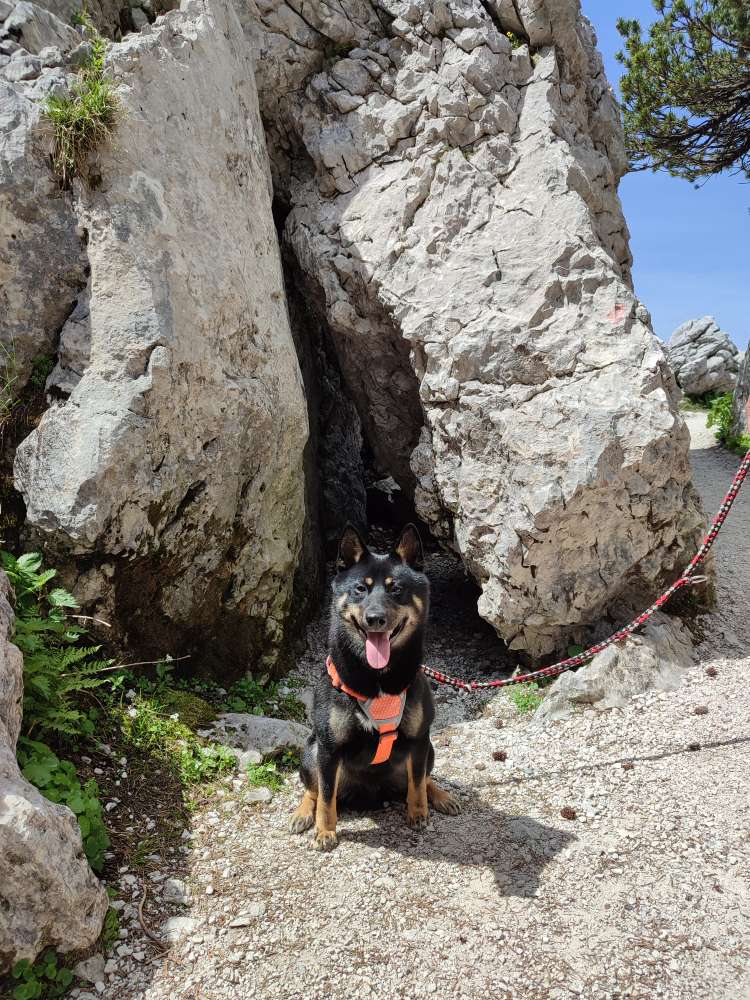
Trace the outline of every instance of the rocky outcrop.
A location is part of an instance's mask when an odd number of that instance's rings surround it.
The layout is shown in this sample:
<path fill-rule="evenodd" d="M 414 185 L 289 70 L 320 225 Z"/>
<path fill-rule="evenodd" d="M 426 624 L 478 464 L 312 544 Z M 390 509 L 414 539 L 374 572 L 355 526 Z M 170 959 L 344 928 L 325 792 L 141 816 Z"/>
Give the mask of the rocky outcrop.
<path fill-rule="evenodd" d="M 91 871 L 84 855 L 78 823 L 70 810 L 47 800 L 22 777 L 16 761 L 15 748 L 21 725 L 22 659 L 19 650 L 7 640 L 14 617 L 9 602 L 10 590 L 6 575 L 0 571 L 0 973 L 22 958 L 33 959 L 43 947 L 50 945 L 64 952 L 89 947 L 99 935 L 108 904 L 106 893 Z"/>
<path fill-rule="evenodd" d="M 248 47 L 232 7 L 212 0 L 195 0 L 112 48 L 107 60 L 121 106 L 116 138 L 91 162 L 92 186 L 76 185 L 73 209 L 85 240 L 89 283 L 60 335 L 58 364 L 47 381 L 51 404 L 37 430 L 20 445 L 15 460 L 15 481 L 26 502 L 28 520 L 55 558 L 76 571 L 75 589 L 81 600 L 114 616 L 130 646 L 158 656 L 169 650 L 194 650 L 221 673 L 275 663 L 289 604 L 304 515 L 302 457 L 308 430 L 304 394 L 288 320 L 271 200 L 269 169 Z"/>
<path fill-rule="evenodd" d="M 668 359 L 680 387 L 687 396 L 700 396 L 710 392 L 724 393 L 733 391 L 736 384 L 740 357 L 738 349 L 725 331 L 721 330 L 713 317 L 707 316 L 684 323 L 674 331 L 667 345 Z"/>
<path fill-rule="evenodd" d="M 542 703 L 535 713 L 535 721 L 543 723 L 565 718 L 577 709 L 591 707 L 601 710 L 622 707 L 632 698 L 649 690 L 666 691 L 673 690 L 681 684 L 685 673 L 693 664 L 692 642 L 689 634 L 679 620 L 658 612 L 640 632 L 596 655 L 590 663 L 574 672 L 570 671 L 561 675 L 549 689 Z"/>
<path fill-rule="evenodd" d="M 354 400 L 377 473 L 393 475 L 435 534 L 456 548 L 482 588 L 479 610 L 514 647 L 540 653 L 551 650 L 617 598 L 647 593 L 675 569 L 697 535 L 701 516 L 690 483 L 687 433 L 676 408 L 675 383 L 631 286 L 628 236 L 615 188 L 626 164 L 618 117 L 591 31 L 575 0 L 528 3 L 345 0 L 334 7 L 314 0 L 302 10 L 281 0 L 262 0 L 247 26 L 257 51 L 257 77 L 278 195 L 290 206 L 284 237 L 323 313 L 349 396 Z"/>
<path fill-rule="evenodd" d="M 750 346 L 745 353 L 739 373 L 734 396 L 734 423 L 733 430 L 736 435 L 745 434 L 750 435 L 750 425 L 747 414 L 747 403 L 750 396 Z"/>
<path fill-rule="evenodd" d="M 0 365 L 5 372 L 4 385 L 11 381 L 11 391 L 16 392 L 27 380 L 35 360 L 54 354 L 57 335 L 86 281 L 85 273 L 86 263 L 71 204 L 61 191 L 46 162 L 43 123 L 33 80 L 22 85 L 4 82 L 0 68 L 0 343 L 2 350 Z M 47 79 L 58 79 L 54 71 L 47 71 Z"/>

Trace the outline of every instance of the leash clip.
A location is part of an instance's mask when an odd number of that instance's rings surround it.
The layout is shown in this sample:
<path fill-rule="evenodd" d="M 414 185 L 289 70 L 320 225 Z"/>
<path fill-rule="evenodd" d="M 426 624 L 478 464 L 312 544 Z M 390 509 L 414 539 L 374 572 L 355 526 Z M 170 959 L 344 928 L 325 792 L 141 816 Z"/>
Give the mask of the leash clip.
<path fill-rule="evenodd" d="M 696 585 L 705 583 L 708 581 L 708 577 L 705 575 L 700 575 L 698 576 L 692 576 L 687 578 L 688 585 Z"/>

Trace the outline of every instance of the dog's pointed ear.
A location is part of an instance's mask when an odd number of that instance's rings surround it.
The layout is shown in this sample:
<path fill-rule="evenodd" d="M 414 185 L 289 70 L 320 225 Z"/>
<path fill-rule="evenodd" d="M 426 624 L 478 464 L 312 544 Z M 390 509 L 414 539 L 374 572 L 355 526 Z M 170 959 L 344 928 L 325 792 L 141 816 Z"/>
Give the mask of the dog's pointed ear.
<path fill-rule="evenodd" d="M 392 554 L 414 569 L 421 572 L 424 567 L 424 555 L 422 543 L 419 533 L 415 525 L 410 523 L 406 525 L 394 547 Z"/>
<path fill-rule="evenodd" d="M 350 568 L 359 562 L 368 554 L 368 550 L 361 536 L 355 527 L 349 521 L 344 530 L 339 545 L 337 561 L 337 570 L 342 571 Z"/>

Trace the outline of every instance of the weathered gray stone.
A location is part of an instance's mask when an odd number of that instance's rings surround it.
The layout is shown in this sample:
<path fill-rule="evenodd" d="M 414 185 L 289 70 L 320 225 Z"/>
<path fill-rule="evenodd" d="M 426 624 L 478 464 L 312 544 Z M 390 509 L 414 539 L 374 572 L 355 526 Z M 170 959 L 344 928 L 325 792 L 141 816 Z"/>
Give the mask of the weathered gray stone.
<path fill-rule="evenodd" d="M 69 198 L 60 189 L 46 162 L 48 143 L 39 106 L 7 83 L 0 81 L 0 342 L 3 354 L 0 365 L 11 370 L 16 377 L 15 391 L 22 387 L 28 376 L 35 358 L 53 353 L 57 334 L 85 283 L 85 260 L 75 218 Z"/>
<path fill-rule="evenodd" d="M 274 665 L 282 637 L 304 516 L 302 458 L 307 432 L 305 400 L 287 316 L 277 240 L 272 216 L 268 165 L 248 48 L 231 5 L 191 2 L 154 27 L 111 48 L 108 63 L 122 107 L 115 141 L 101 150 L 90 168 L 102 178 L 95 188 L 76 187 L 77 218 L 88 234 L 89 290 L 63 330 L 59 364 L 50 382 L 60 395 L 16 454 L 15 475 L 29 518 L 57 560 L 65 563 L 79 598 L 113 616 L 133 646 L 160 656 L 166 650 L 200 649 L 217 671 Z M 72 579 L 78 557 L 90 566 L 94 566 Z"/>
<path fill-rule="evenodd" d="M 3 69 L 2 74 L 7 82 L 16 83 L 33 79 L 40 75 L 42 68 L 41 60 L 35 56 L 29 55 L 19 50 L 16 54 L 15 52 L 7 64 Z"/>
<path fill-rule="evenodd" d="M 434 5 L 425 1 L 307 3 L 303 18 L 283 0 L 265 0 L 247 26 L 258 54 L 257 76 L 277 190 L 291 206 L 284 236 L 323 311 L 343 375 L 345 391 L 354 399 L 378 474 L 394 476 L 434 533 L 456 548 L 482 588 L 479 611 L 515 647 L 541 654 L 563 645 L 570 632 L 616 601 L 654 590 L 698 537 L 701 515 L 690 482 L 687 432 L 678 411 L 675 381 L 632 289 L 627 231 L 616 189 L 626 164 L 619 118 L 590 29 L 576 0 L 494 4 L 501 32 L 479 0 Z M 506 29 L 528 37 L 537 50 L 503 44 Z"/>
<path fill-rule="evenodd" d="M 212 738 L 233 749 L 244 751 L 254 750 L 265 755 L 287 746 L 298 749 L 303 748 L 310 733 L 309 727 L 293 721 L 254 715 L 247 713 L 226 713 L 219 716 L 213 727 Z"/>
<path fill-rule="evenodd" d="M 740 369 L 734 396 L 734 407 L 733 411 L 734 419 L 733 432 L 738 435 L 744 433 L 750 435 L 750 426 L 747 415 L 747 403 L 750 396 L 750 347 L 745 352 Z"/>
<path fill-rule="evenodd" d="M 15 748 L 21 725 L 22 679 L 23 664 L 19 650 L 7 640 L 14 617 L 9 603 L 10 589 L 6 575 L 0 571 L 0 974 L 21 958 L 32 959 L 45 947 L 51 945 L 62 952 L 89 947 L 98 937 L 108 905 L 106 893 L 94 876 L 84 856 L 78 823 L 70 809 L 49 802 L 21 776 L 15 756 Z"/>
<path fill-rule="evenodd" d="M 73 968 L 74 975 L 78 978 L 91 983 L 101 982 L 105 980 L 105 960 L 103 955 L 97 953 L 77 963 Z"/>
<path fill-rule="evenodd" d="M 631 697 L 649 690 L 667 691 L 675 689 L 682 683 L 685 671 L 693 665 L 692 643 L 688 632 L 677 619 L 658 612 L 640 632 L 598 654 L 590 663 L 574 672 L 563 673 L 549 689 L 534 718 L 537 722 L 544 723 L 567 717 L 579 708 L 588 707 L 604 710 L 623 706 Z"/>
<path fill-rule="evenodd" d="M 680 388 L 689 396 L 699 396 L 712 391 L 723 393 L 734 391 L 739 367 L 739 352 L 727 333 L 721 330 L 713 317 L 706 316 L 684 323 L 674 331 L 667 345 L 668 359 Z"/>
<path fill-rule="evenodd" d="M 6 20 L 2 28 L 3 32 L 11 36 L 29 53 L 38 54 L 46 47 L 53 46 L 65 52 L 80 43 L 80 35 L 72 26 L 41 5 L 25 0 L 20 0 L 14 6 L 13 12 Z"/>

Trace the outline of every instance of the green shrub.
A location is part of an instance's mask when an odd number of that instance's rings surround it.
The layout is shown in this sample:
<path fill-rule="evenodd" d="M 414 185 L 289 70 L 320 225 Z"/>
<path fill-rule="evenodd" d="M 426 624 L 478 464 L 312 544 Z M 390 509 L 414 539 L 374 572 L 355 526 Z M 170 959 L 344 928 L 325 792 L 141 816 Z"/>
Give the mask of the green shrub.
<path fill-rule="evenodd" d="M 83 28 L 91 47 L 91 55 L 88 62 L 81 67 L 78 81 L 67 96 L 49 96 L 44 103 L 44 113 L 54 128 L 53 168 L 66 188 L 74 176 L 84 174 L 88 155 L 109 138 L 116 124 L 119 106 L 110 81 L 103 75 L 107 43 L 94 26 L 88 14 L 83 10 L 77 19 Z"/>
<path fill-rule="evenodd" d="M 735 434 L 733 430 L 733 396 L 730 392 L 715 397 L 710 406 L 706 426 L 715 428 L 715 435 L 720 444 L 730 450 L 743 454 L 750 450 L 750 435 L 743 433 Z"/>
<path fill-rule="evenodd" d="M 40 791 L 50 801 L 66 805 L 75 815 L 80 828 L 85 853 L 94 872 L 100 872 L 104 864 L 104 855 L 110 843 L 102 818 L 102 810 L 97 783 L 92 779 L 81 785 L 74 766 L 71 762 L 62 760 L 45 744 L 22 737 L 19 741 L 17 756 L 24 777 Z"/>
<path fill-rule="evenodd" d="M 16 558 L 9 553 L 0 550 L 0 560 L 14 590 L 16 619 L 13 640 L 24 656 L 24 681 L 23 722 L 25 734 L 64 736 L 75 739 L 93 733 L 93 723 L 80 705 L 80 694 L 106 684 L 108 679 L 100 673 L 112 662 L 95 657 L 101 647 L 79 645 L 86 631 L 66 618 L 66 611 L 78 607 L 74 598 L 62 588 L 48 588 L 57 571 L 43 569 L 41 554 L 28 553 Z"/>
<path fill-rule="evenodd" d="M 47 949 L 32 963 L 24 959 L 14 965 L 11 975 L 18 983 L 11 995 L 14 1000 L 30 1000 L 62 997 L 73 982 L 74 976 L 70 969 L 59 965 L 60 958 L 53 949 Z"/>

